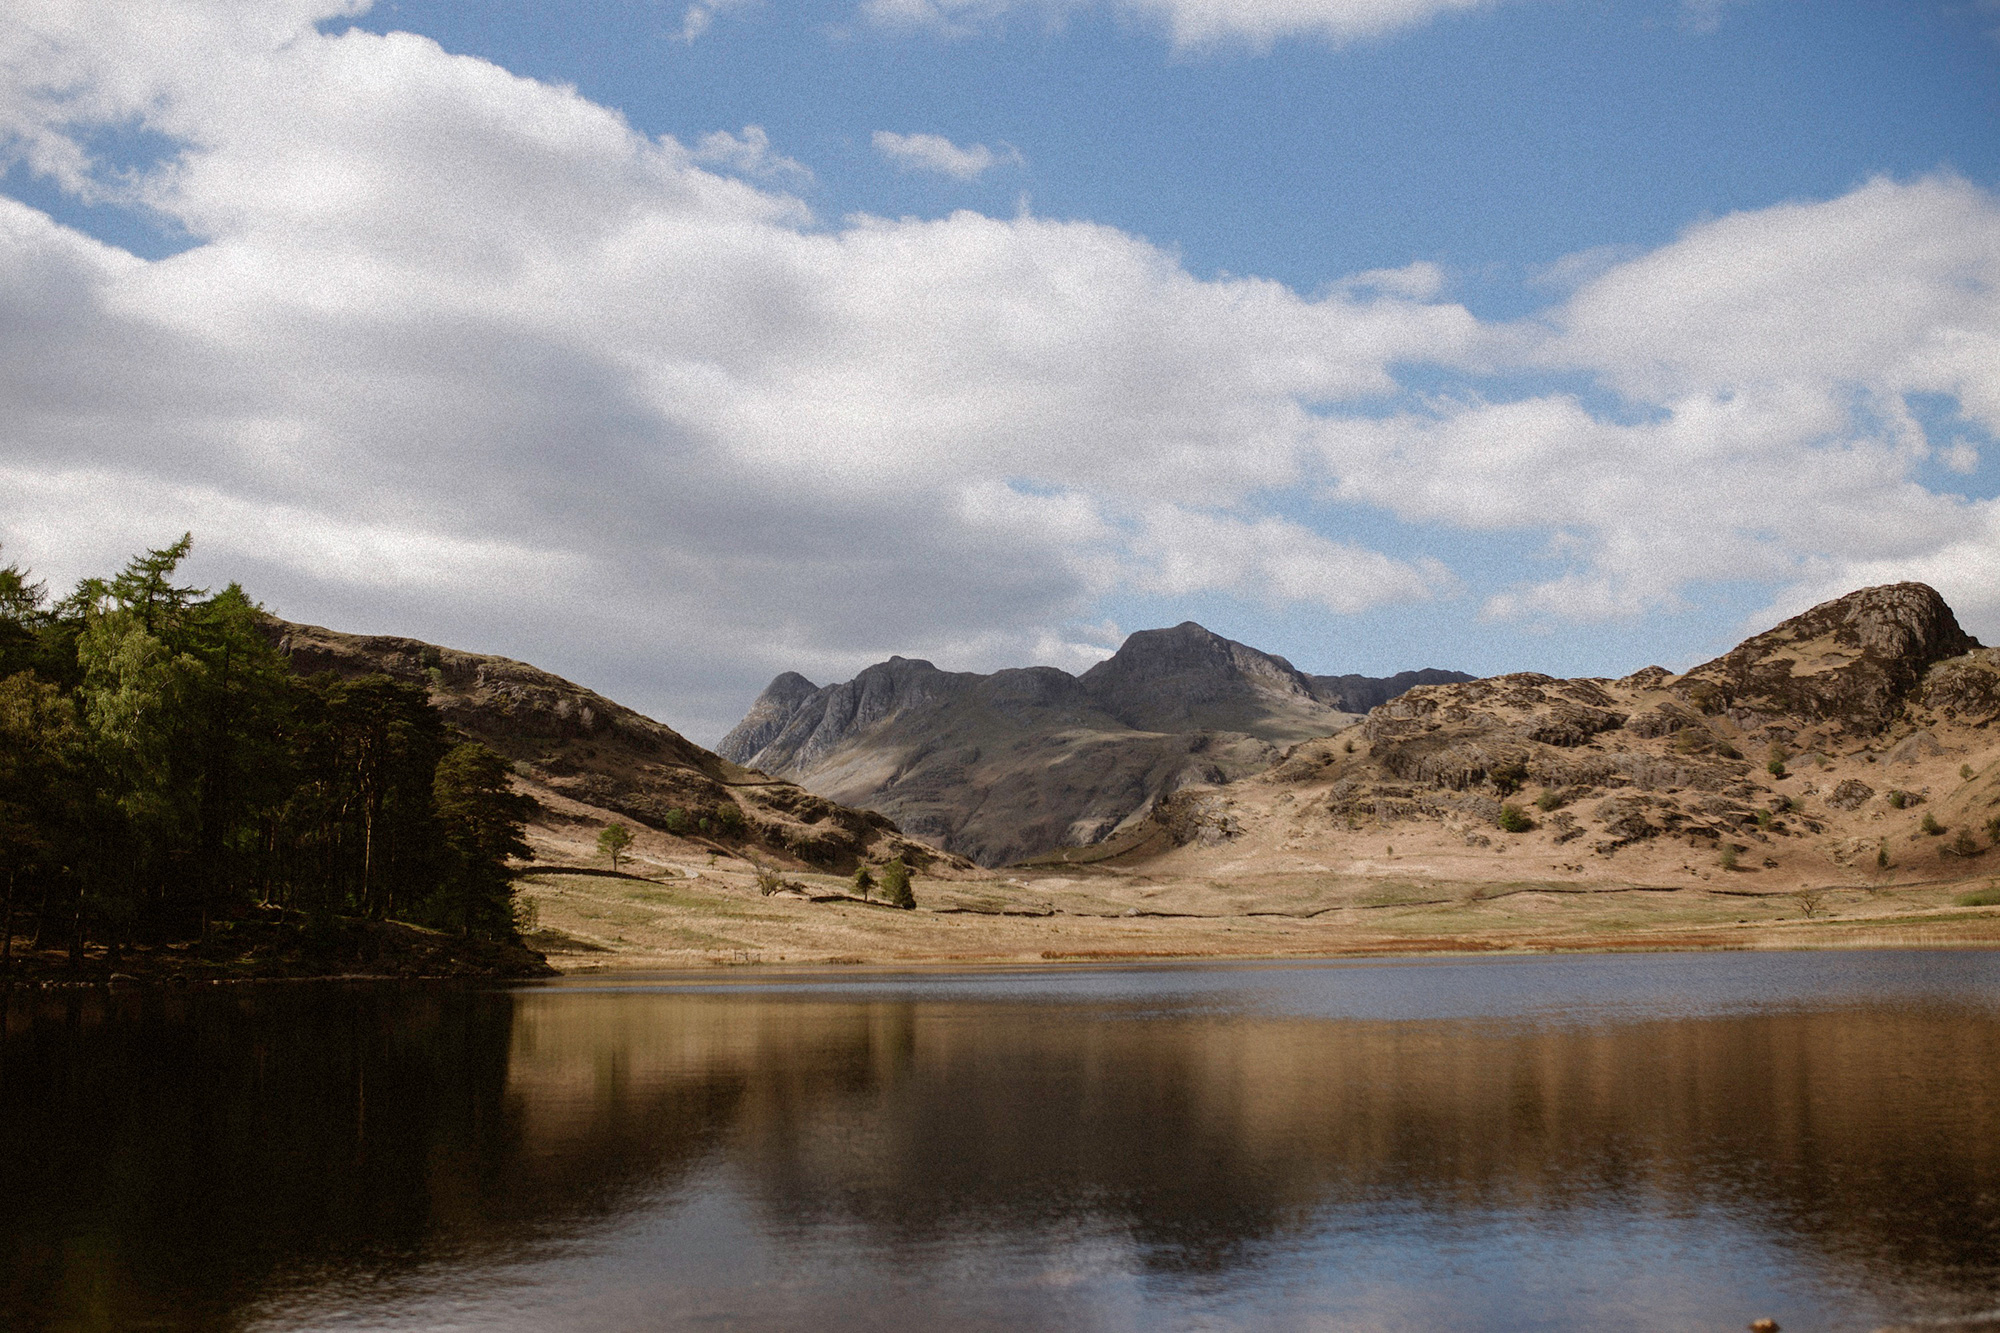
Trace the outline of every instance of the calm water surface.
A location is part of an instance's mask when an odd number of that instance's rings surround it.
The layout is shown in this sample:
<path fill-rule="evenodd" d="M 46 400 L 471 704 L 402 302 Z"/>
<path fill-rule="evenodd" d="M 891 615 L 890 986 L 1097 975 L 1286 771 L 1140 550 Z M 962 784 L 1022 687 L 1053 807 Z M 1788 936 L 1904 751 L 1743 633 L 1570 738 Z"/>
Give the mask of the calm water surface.
<path fill-rule="evenodd" d="M 582 981 L 491 991 L 285 987 L 193 996 L 80 997 L 11 1008 L 0 1049 L 0 1326 L 22 1329 L 300 1330 L 1009 1329 L 1735 1329 L 1766 1313 L 1795 1333 L 1967 1316 L 2000 1308 L 2000 954 L 1943 952 L 1713 955 L 865 977 Z"/>

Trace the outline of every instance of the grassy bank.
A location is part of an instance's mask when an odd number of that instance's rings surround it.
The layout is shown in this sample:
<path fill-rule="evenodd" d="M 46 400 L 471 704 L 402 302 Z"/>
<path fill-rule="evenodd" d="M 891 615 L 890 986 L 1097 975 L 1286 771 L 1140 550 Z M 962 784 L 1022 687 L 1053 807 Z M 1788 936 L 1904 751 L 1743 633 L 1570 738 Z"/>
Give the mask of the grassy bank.
<path fill-rule="evenodd" d="M 555 974 L 537 953 L 521 945 L 466 938 L 400 922 L 341 919 L 309 930 L 292 921 L 254 919 L 215 922 L 207 941 L 124 946 L 115 951 L 96 944 L 74 957 L 66 950 L 32 948 L 30 939 L 16 937 L 10 972 L 13 986 L 26 988 L 117 982 L 172 984 L 267 979 L 352 978 L 525 978 Z"/>
<path fill-rule="evenodd" d="M 1961 905 L 1967 884 L 1761 892 L 1733 884 L 1720 887 L 1539 881 L 1470 885 L 1423 878 L 1249 877 L 1239 881 L 1157 883 L 1138 875 L 1028 872 L 983 880 L 917 881 L 918 910 L 900 913 L 843 896 L 844 882 L 832 876 L 791 875 L 792 890 L 760 894 L 750 868 L 725 859 L 715 863 L 652 867 L 650 878 L 622 878 L 546 871 L 524 877 L 519 887 L 536 920 L 528 942 L 564 971 L 638 967 L 676 968 L 754 964 L 949 964 L 1406 954 L 1691 949 L 2000 946 L 2000 908 Z"/>

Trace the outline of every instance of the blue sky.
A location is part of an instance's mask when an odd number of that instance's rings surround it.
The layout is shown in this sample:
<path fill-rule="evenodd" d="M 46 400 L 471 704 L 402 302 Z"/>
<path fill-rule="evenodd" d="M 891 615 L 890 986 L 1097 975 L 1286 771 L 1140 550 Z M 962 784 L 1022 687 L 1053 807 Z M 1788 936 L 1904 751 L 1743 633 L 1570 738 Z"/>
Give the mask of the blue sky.
<path fill-rule="evenodd" d="M 1656 660 L 1681 668 L 1817 598 L 1897 577 L 1934 581 L 1977 634 L 2000 639 L 2000 4 L 1763 0 L 864 0 L 563 4 L 169 0 L 145 9 L 32 0 L 0 29 L 0 519 L 3 548 L 59 584 L 193 528 L 202 578 L 240 579 L 282 615 L 527 657 L 712 741 L 778 669 L 832 681 L 893 652 L 972 670 L 1042 661 L 1079 670 L 1131 630 L 1190 618 L 1325 673 L 1427 666 L 1616 675 Z"/>

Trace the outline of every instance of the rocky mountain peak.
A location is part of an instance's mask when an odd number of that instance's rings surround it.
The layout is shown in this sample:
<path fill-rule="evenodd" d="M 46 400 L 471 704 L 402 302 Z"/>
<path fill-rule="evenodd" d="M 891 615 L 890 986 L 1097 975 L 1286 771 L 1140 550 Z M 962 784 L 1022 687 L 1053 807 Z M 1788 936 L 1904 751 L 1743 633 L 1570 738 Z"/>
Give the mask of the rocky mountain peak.
<path fill-rule="evenodd" d="M 775 677 L 755 701 L 745 717 L 721 740 L 716 752 L 737 762 L 747 761 L 779 734 L 805 701 L 820 688 L 798 672 L 786 671 Z"/>
<path fill-rule="evenodd" d="M 1211 728 L 1231 729 L 1231 705 L 1267 704 L 1274 699 L 1302 707 L 1319 706 L 1309 681 L 1288 661 L 1225 638 L 1189 620 L 1173 628 L 1133 632 L 1114 656 L 1083 673 L 1080 683 L 1097 704 L 1132 727 L 1154 731 L 1184 731 Z"/>
<path fill-rule="evenodd" d="M 1881 730 L 1932 664 L 1978 649 L 1978 641 L 1963 631 L 1943 598 L 1926 584 L 1910 582 L 1863 589 L 1819 605 L 1743 642 L 1726 654 L 1687 672 L 1671 688 L 1707 714 L 1727 713 L 1746 727 L 1784 715 L 1811 721 L 1833 721 L 1857 733 Z"/>

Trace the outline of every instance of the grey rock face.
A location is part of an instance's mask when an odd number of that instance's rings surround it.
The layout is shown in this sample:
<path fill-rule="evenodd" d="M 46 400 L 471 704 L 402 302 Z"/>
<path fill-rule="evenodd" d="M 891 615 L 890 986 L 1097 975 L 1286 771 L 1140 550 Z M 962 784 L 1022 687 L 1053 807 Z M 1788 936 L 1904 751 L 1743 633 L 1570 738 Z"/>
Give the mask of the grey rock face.
<path fill-rule="evenodd" d="M 777 676 L 755 701 L 746 717 L 715 747 L 717 753 L 735 762 L 743 763 L 775 739 L 803 703 L 819 688 L 799 673 L 787 671 Z"/>

